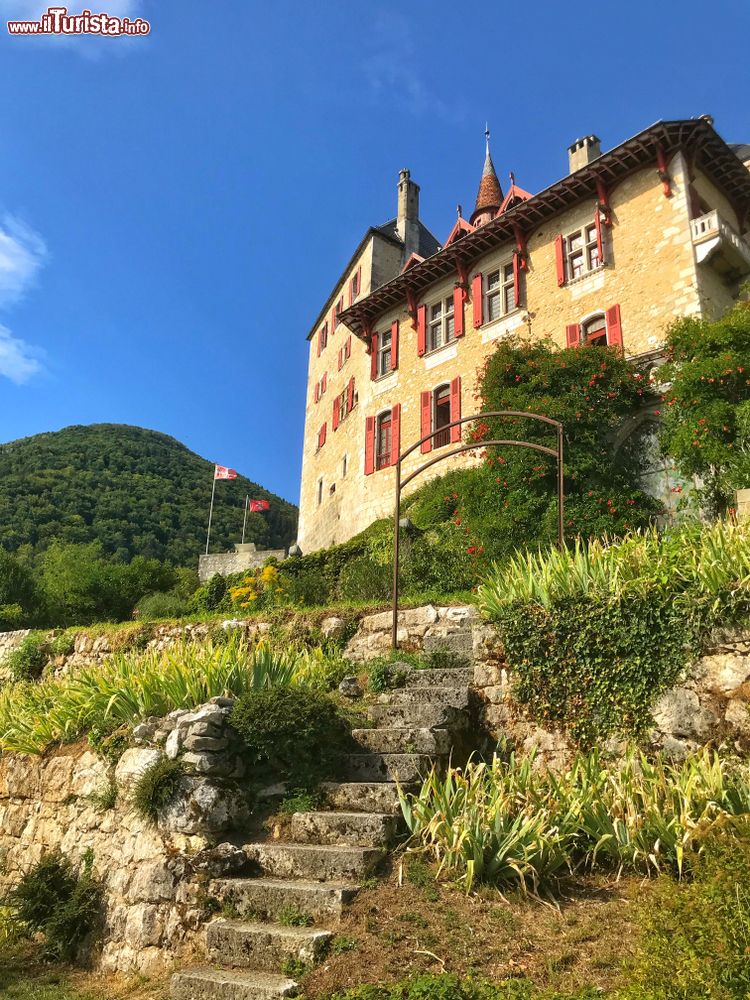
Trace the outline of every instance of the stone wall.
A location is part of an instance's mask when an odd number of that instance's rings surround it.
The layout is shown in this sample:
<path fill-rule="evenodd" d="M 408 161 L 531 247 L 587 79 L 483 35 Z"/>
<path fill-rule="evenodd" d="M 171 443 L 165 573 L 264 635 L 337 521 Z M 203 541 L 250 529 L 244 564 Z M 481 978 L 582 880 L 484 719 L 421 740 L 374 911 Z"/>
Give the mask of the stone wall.
<path fill-rule="evenodd" d="M 253 542 L 244 545 L 237 545 L 235 551 L 221 553 L 200 555 L 199 560 L 198 574 L 200 583 L 206 583 L 213 575 L 228 576 L 260 567 L 269 559 L 273 558 L 282 561 L 286 558 L 286 549 L 267 549 L 257 548 Z"/>
<path fill-rule="evenodd" d="M 7 756 L 0 759 L 0 888 L 13 882 L 47 852 L 58 849 L 76 863 L 88 849 L 93 852 L 94 871 L 104 882 L 106 896 L 100 966 L 107 971 L 164 972 L 175 958 L 185 959 L 203 948 L 198 933 L 206 916 L 200 902 L 208 878 L 237 873 L 247 862 L 240 850 L 220 841 L 222 836 L 248 819 L 248 805 L 238 779 L 244 772 L 236 751 L 236 737 L 227 720 L 231 702 L 219 698 L 195 711 L 178 711 L 161 720 L 149 720 L 134 731 L 136 746 L 127 750 L 114 768 L 85 746 L 66 747 L 46 758 Z M 133 785 L 146 768 L 164 757 L 181 758 L 186 768 L 173 801 L 161 812 L 155 825 L 137 815 L 129 804 Z M 103 808 L 98 798 L 115 782 L 119 794 L 114 808 Z"/>
<path fill-rule="evenodd" d="M 29 635 L 31 630 L 27 629 L 22 629 L 8 632 L 0 632 L 0 686 L 11 679 L 9 672 L 5 666 L 5 662 L 9 654 L 19 646 L 25 638 Z"/>
<path fill-rule="evenodd" d="M 398 635 L 400 649 L 412 651 L 429 650 L 440 644 L 473 659 L 476 700 L 476 746 L 488 748 L 500 742 L 508 742 L 523 753 L 537 752 L 550 765 L 562 765 L 572 752 L 572 744 L 563 731 L 541 728 L 512 697 L 512 671 L 506 660 L 500 637 L 495 628 L 479 619 L 475 608 L 428 606 L 399 612 Z M 683 682 L 660 698 L 654 707 L 651 746 L 679 757 L 707 743 L 725 743 L 744 754 L 750 754 L 750 630 L 716 635 L 707 652 L 692 666 Z M 347 657 L 358 663 L 388 652 L 391 646 L 391 613 L 386 612 L 365 617 L 346 650 Z"/>

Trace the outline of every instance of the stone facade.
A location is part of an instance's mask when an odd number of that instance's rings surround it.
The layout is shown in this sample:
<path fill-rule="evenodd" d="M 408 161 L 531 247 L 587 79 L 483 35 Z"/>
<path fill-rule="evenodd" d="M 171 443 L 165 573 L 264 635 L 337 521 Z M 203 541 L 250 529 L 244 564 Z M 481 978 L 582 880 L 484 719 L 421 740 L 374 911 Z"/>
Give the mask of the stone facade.
<path fill-rule="evenodd" d="M 235 873 L 247 863 L 240 850 L 219 842 L 222 836 L 248 819 L 248 805 L 239 778 L 244 773 L 236 752 L 236 736 L 228 722 L 230 701 L 219 699 L 195 711 L 178 711 L 161 720 L 149 720 L 134 731 L 137 745 L 124 753 L 115 769 L 87 748 L 67 747 L 47 759 L 10 756 L 0 758 L 0 888 L 11 883 L 49 851 L 59 850 L 76 863 L 88 849 L 93 852 L 94 872 L 104 881 L 105 897 L 102 949 L 99 963 L 104 970 L 150 973 L 164 972 L 176 958 L 189 959 L 202 945 L 201 928 L 206 917 L 201 902 L 208 879 Z M 142 771 L 165 756 L 183 759 L 187 773 L 181 778 L 177 794 L 153 825 L 136 814 L 129 804 L 133 786 Z M 114 808 L 102 808 L 98 798 L 115 781 L 119 793 Z"/>
<path fill-rule="evenodd" d="M 237 573 L 259 568 L 270 558 L 282 561 L 286 558 L 286 550 L 260 549 L 254 543 L 236 544 L 235 551 L 215 554 L 204 554 L 199 557 L 199 563 L 198 574 L 200 582 L 204 583 L 214 575 L 227 576 Z"/>
<path fill-rule="evenodd" d="M 618 305 L 623 350 L 629 356 L 653 359 L 663 344 L 666 327 L 676 316 L 717 316 L 733 303 L 738 285 L 715 267 L 715 256 L 698 265 L 693 220 L 705 208 L 716 210 L 736 234 L 744 234 L 750 273 L 750 244 L 746 233 L 748 213 L 739 218 L 735 203 L 680 151 L 669 162 L 669 196 L 653 164 L 625 172 L 608 190 L 610 225 L 600 216 L 605 265 L 559 285 L 556 248 L 558 237 L 592 225 L 596 203 L 595 192 L 525 233 L 526 268 L 520 275 L 520 304 L 496 320 L 474 326 L 474 278 L 512 263 L 517 247 L 512 235 L 493 249 L 463 259 L 466 291 L 463 296 L 464 335 L 433 351 L 418 355 L 415 313 L 404 292 L 402 304 L 372 316 L 369 334 L 359 321 L 339 324 L 319 355 L 316 337 L 310 343 L 309 369 L 298 541 L 305 552 L 340 543 L 392 512 L 395 470 L 390 466 L 365 475 L 366 419 L 400 407 L 400 450 L 422 437 L 421 394 L 460 380 L 458 395 L 461 415 L 474 413 L 477 372 L 499 342 L 513 334 L 536 339 L 550 338 L 562 348 L 568 324 L 580 324 Z M 398 322 L 398 365 L 393 371 L 372 380 L 368 336 L 393 329 Z M 452 297 L 459 280 L 454 272 L 419 291 L 418 304 L 428 307 Z M 415 490 L 429 477 L 478 460 L 471 451 L 439 463 L 408 487 Z M 333 428 L 334 401 L 345 391 L 352 378 L 356 389 L 353 409 Z M 405 476 L 425 459 L 417 450 L 403 465 Z M 360 316 L 370 300 L 367 296 L 344 316 Z M 351 355 L 339 369 L 339 351 L 350 343 Z M 314 387 L 326 376 L 326 392 L 319 398 Z M 453 247 L 446 247 L 440 254 L 455 254 Z M 750 201 L 750 178 L 745 199 Z"/>

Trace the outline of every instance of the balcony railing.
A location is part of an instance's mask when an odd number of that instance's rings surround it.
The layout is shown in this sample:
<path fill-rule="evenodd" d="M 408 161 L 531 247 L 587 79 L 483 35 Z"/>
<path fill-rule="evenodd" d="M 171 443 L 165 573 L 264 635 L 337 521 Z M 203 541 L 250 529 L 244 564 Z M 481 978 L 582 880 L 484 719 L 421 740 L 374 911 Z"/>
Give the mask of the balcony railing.
<path fill-rule="evenodd" d="M 750 246 L 721 216 L 718 211 L 715 210 L 691 221 L 691 235 L 698 263 L 710 263 L 716 266 L 718 271 L 736 273 L 740 275 L 750 273 Z"/>

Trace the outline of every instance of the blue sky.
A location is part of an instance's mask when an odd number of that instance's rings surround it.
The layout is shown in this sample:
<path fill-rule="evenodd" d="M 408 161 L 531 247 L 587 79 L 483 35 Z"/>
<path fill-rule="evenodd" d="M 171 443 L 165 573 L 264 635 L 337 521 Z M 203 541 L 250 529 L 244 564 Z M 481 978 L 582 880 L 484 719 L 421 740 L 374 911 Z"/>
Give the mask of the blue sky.
<path fill-rule="evenodd" d="M 148 18 L 153 32 L 141 39 L 33 39 L 7 36 L 4 20 L 47 7 L 33 0 L 0 0 L 0 441 L 78 423 L 125 422 L 165 431 L 211 460 L 231 466 L 296 503 L 298 496 L 308 332 L 332 283 L 367 228 L 394 216 L 397 171 L 407 165 L 421 187 L 422 218 L 442 240 L 451 229 L 458 201 L 470 211 L 481 171 L 485 119 L 490 123 L 494 161 L 503 182 L 512 168 L 520 185 L 535 192 L 566 173 L 566 145 L 582 134 L 596 132 L 607 149 L 658 119 L 711 113 L 727 141 L 750 141 L 750 4 L 745 0 L 659 4 L 651 2 L 565 4 L 548 0 L 520 4 L 424 2 L 257 3 L 253 0 L 110 0 L 90 8 Z"/>

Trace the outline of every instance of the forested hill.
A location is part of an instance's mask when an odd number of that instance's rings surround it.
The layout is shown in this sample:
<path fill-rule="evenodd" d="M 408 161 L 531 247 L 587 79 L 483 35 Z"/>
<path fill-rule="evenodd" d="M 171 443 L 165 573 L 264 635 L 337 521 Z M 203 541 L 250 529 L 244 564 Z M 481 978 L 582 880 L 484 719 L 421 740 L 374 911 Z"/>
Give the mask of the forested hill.
<path fill-rule="evenodd" d="M 0 545 L 12 552 L 25 544 L 40 552 L 54 539 L 70 542 L 100 541 L 105 551 L 126 560 L 137 554 L 169 560 L 178 565 L 195 566 L 204 547 L 212 481 L 213 465 L 170 436 L 143 428 L 116 424 L 96 424 L 87 426 L 73 426 L 0 445 Z M 217 481 L 211 551 L 223 551 L 241 539 L 244 496 L 269 500 L 270 509 L 261 513 L 248 513 L 246 540 L 270 547 L 289 545 L 296 537 L 297 507 L 241 476 L 234 481 Z M 232 456 L 218 456 L 227 463 Z"/>

